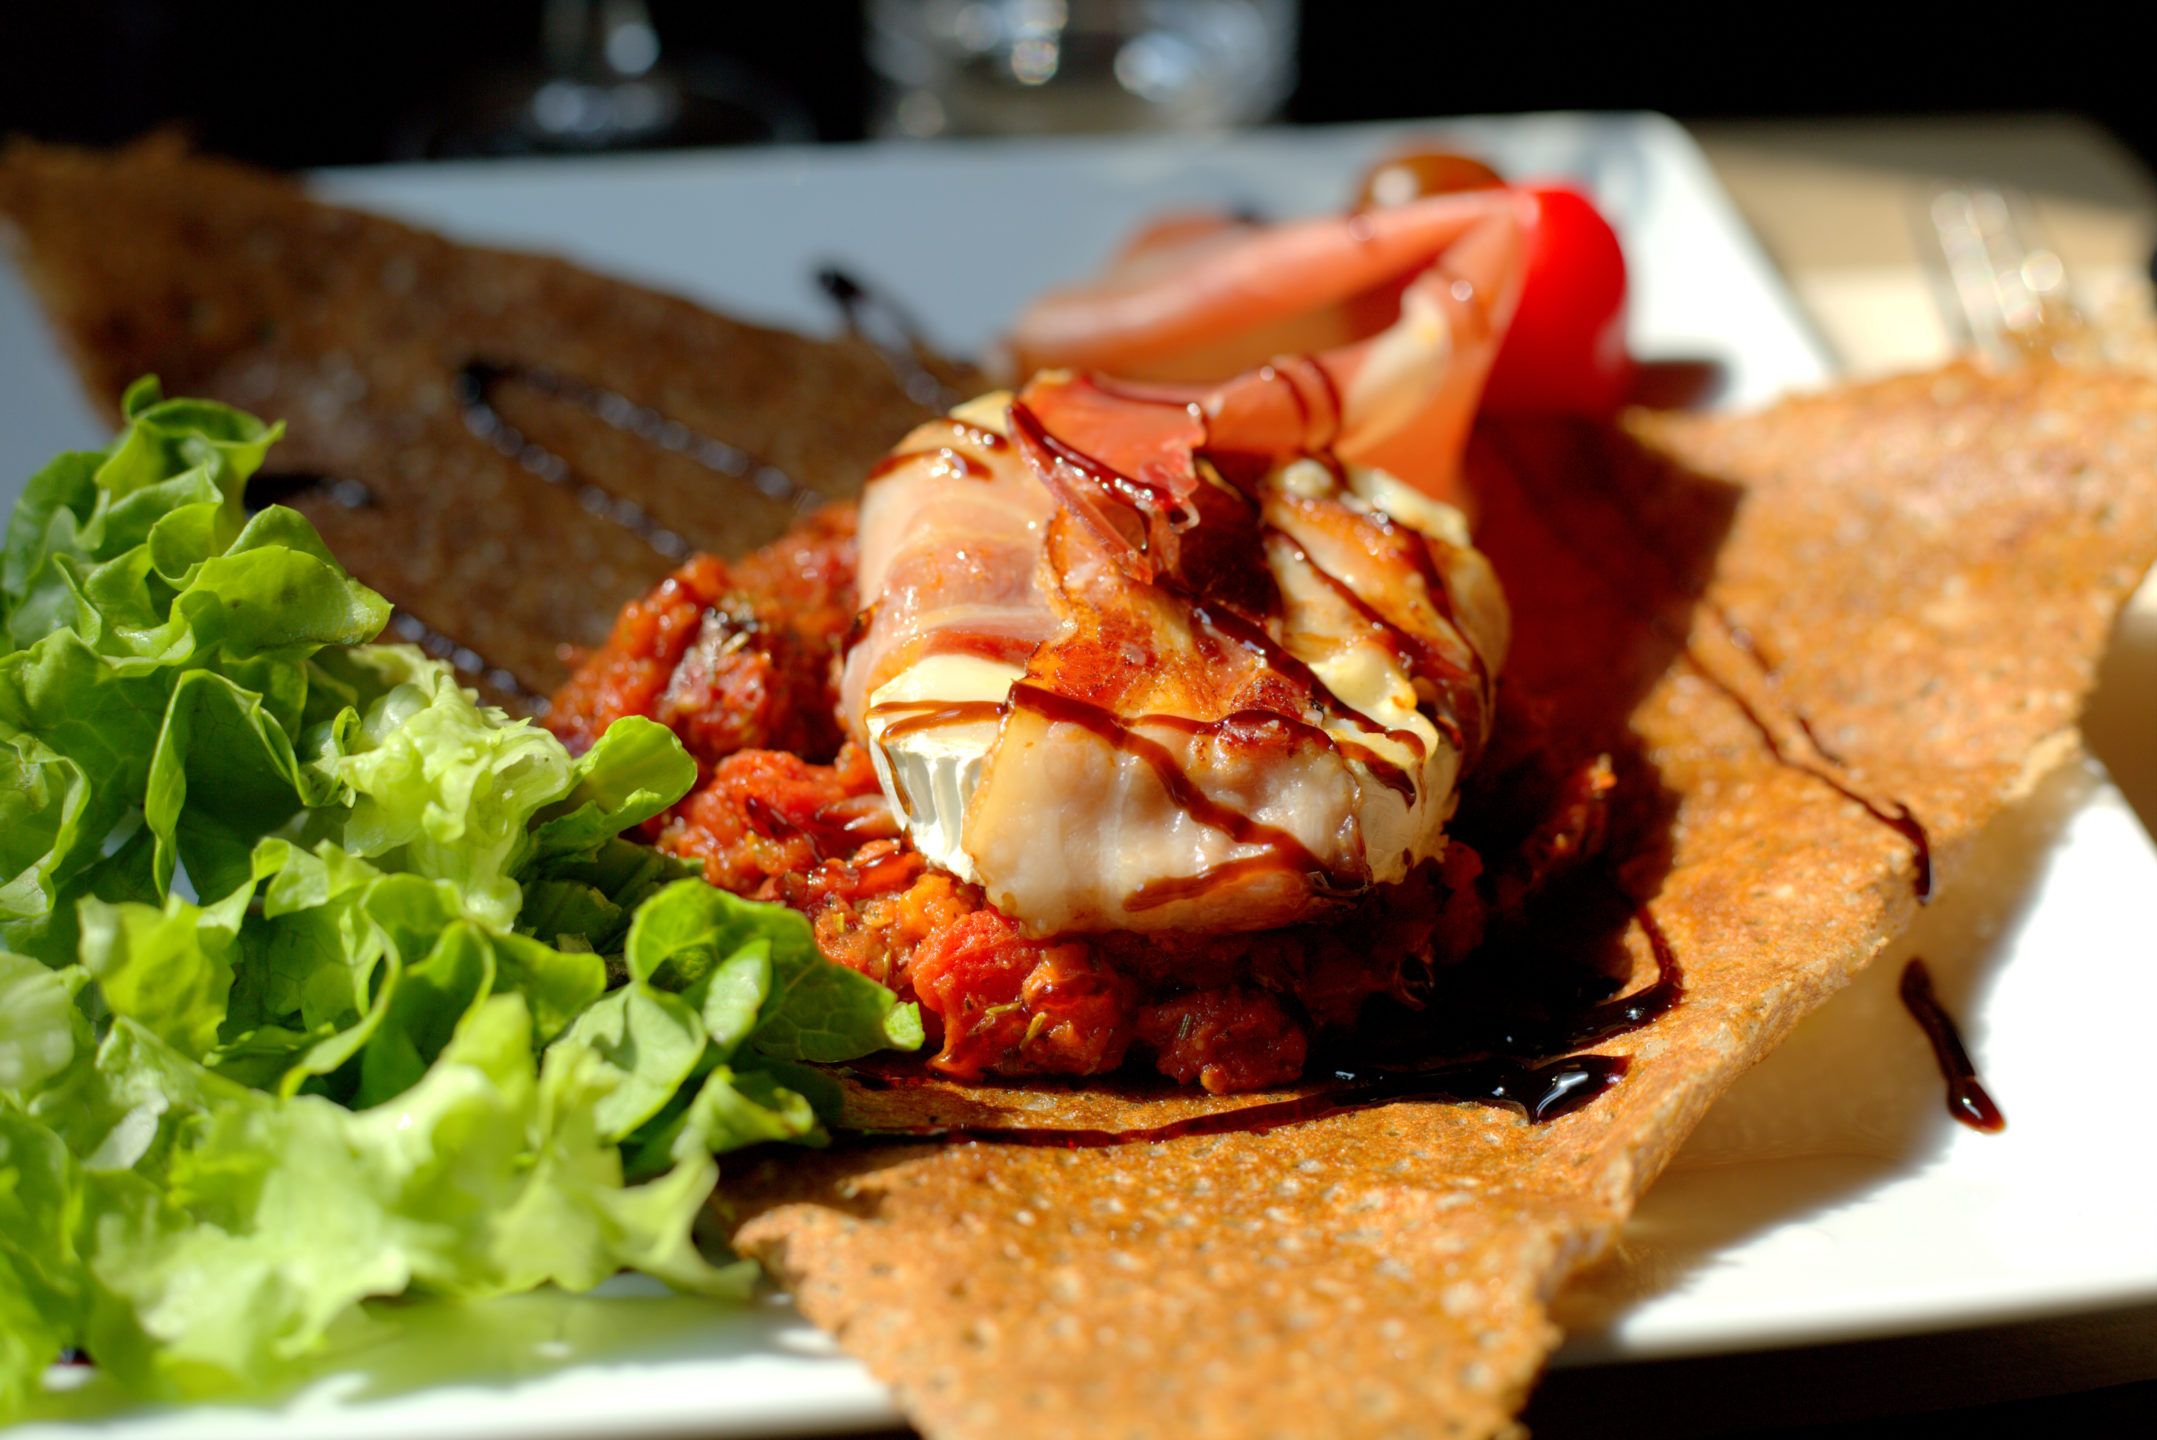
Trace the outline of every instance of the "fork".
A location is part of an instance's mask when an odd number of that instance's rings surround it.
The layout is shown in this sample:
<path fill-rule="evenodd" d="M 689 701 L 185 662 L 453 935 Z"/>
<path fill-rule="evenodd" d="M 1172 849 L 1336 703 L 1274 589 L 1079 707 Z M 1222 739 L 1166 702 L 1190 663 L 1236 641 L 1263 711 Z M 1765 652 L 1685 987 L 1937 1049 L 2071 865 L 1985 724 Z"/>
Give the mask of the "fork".
<path fill-rule="evenodd" d="M 1994 364 L 2010 366 L 2044 354 L 2062 360 L 2086 360 L 2090 330 L 2070 300 L 2069 276 L 2059 253 L 2041 241 L 2034 211 L 2027 197 L 1986 181 L 1935 184 L 1924 197 L 1921 231 L 1932 243 L 1919 243 L 1941 315 L 1964 348 L 1973 347 Z"/>

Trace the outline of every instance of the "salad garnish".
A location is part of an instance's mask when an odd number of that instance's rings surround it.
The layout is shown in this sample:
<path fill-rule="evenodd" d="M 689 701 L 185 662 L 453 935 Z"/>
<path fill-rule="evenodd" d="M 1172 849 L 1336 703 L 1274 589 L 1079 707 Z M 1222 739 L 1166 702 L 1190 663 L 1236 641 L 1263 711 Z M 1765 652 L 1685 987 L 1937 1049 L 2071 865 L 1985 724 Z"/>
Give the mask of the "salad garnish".
<path fill-rule="evenodd" d="M 281 430 L 216 402 L 164 398 L 150 379 L 125 395 L 126 428 L 106 451 L 61 455 L 28 483 L 0 550 L 0 1424 L 35 1400 L 48 1364 L 77 1348 L 138 1396 L 181 1399 L 274 1383 L 363 1299 L 417 1293 L 470 1299 L 554 1285 L 578 1291 L 629 1268 L 695 1294 L 744 1297 L 754 1267 L 706 1258 L 690 1230 L 718 1175 L 714 1154 L 766 1140 L 821 1144 L 834 1088 L 809 1065 L 922 1042 L 918 1011 L 820 954 L 799 914 L 727 895 L 623 833 L 667 809 L 695 783 L 697 766 L 662 725 L 626 718 L 575 758 L 548 732 L 478 703 L 449 667 L 408 646 L 375 645 L 391 606 L 340 568 L 305 517 L 277 505 L 249 513 L 242 492 Z"/>

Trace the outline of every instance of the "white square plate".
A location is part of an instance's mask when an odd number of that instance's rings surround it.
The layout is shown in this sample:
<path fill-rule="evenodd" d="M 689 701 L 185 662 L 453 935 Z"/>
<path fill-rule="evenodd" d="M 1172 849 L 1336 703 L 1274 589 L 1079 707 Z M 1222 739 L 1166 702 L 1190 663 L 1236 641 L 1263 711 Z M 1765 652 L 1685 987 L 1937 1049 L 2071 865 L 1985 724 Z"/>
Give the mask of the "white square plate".
<path fill-rule="evenodd" d="M 1939 1328 L 2157 1298 L 2157 1165 L 2122 1130 L 2117 1098 L 2136 1094 L 2148 1015 L 2157 1013 L 2157 850 L 2100 770 L 2076 765 L 2056 776 L 1993 833 L 1979 865 L 1925 914 L 1918 930 L 1731 1092 L 1643 1205 L 1616 1258 L 1567 1292 L 1565 1364 L 1655 1358 Z M 1721 360 L 1724 403 L 1746 407 L 1829 378 L 1824 354 L 1685 133 L 1659 116 L 1543 116 L 1178 140 L 1006 142 L 903 149 L 874 147 L 345 171 L 320 177 L 327 195 L 486 243 L 541 249 L 747 317 L 819 332 L 837 321 L 811 280 L 816 264 L 835 260 L 902 299 L 947 349 L 975 351 L 1040 287 L 1088 273 L 1138 219 L 1167 207 L 1213 201 L 1284 215 L 1337 209 L 1360 169 L 1408 136 L 1447 136 L 1516 176 L 1573 176 L 1594 190 L 1624 236 L 1633 272 L 1632 346 L 1646 358 Z M 899 1421 L 882 1390 L 777 1300 L 746 1312 L 717 1309 L 625 1278 L 594 1297 L 531 1296 L 469 1311 L 430 1305 L 376 1308 L 372 1340 L 342 1348 L 314 1383 L 274 1406 L 116 1412 L 88 1375 L 20 1436 L 203 1437 L 768 1435 L 881 1427 Z M 0 496 L 56 451 L 103 438 L 17 279 L 0 266 Z M 1894 998 L 1901 958 L 1918 949 L 1929 961 L 2011 1123 L 2002 1136 L 1978 1136 L 1948 1122 L 1926 1043 Z"/>

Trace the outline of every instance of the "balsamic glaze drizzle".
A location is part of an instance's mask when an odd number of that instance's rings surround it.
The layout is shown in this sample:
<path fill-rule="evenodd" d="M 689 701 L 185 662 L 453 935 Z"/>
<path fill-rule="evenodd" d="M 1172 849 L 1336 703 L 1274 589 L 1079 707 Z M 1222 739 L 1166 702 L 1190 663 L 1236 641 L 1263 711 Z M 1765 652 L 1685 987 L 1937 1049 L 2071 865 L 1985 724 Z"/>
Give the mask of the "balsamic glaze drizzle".
<path fill-rule="evenodd" d="M 1299 545 L 1296 553 L 1312 574 L 1356 613 L 1403 666 L 1446 699 L 1446 704 L 1424 703 L 1419 708 L 1455 749 L 1471 756 L 1474 749 L 1455 713 L 1458 695 L 1475 683 L 1490 693 L 1488 669 L 1479 652 L 1463 635 L 1464 645 L 1472 659 L 1473 670 L 1458 665 L 1436 647 L 1392 623 L 1346 581 L 1320 565 Z M 1425 588 L 1431 604 L 1449 624 L 1459 627 L 1450 593 L 1431 565 L 1425 567 Z M 1415 749 L 1421 750 L 1420 740 L 1415 738 Z M 1406 736 L 1409 732 L 1393 732 L 1397 736 Z"/>
<path fill-rule="evenodd" d="M 1764 682 L 1771 685 L 1779 683 L 1780 662 L 1759 637 L 1732 617 L 1726 608 L 1713 601 L 1704 601 L 1704 606 L 1722 626 L 1729 641 L 1751 661 Z M 1808 716 L 1794 709 L 1789 716 L 1811 747 L 1837 768 L 1847 768 L 1847 761 L 1820 737 Z"/>
<path fill-rule="evenodd" d="M 1842 766 L 1832 753 L 1819 745 L 1809 721 L 1799 712 L 1791 711 L 1795 725 L 1829 765 L 1815 765 L 1801 756 L 1791 755 L 1760 712 L 1687 646 L 1684 653 L 1695 671 L 1738 709 L 1760 737 L 1774 762 L 1812 777 L 1864 810 L 1870 818 L 1900 835 L 1912 848 L 1914 893 L 1921 904 L 1930 902 L 1933 890 L 1933 872 L 1929 833 L 1906 804 L 1898 800 L 1881 801 L 1866 795 L 1834 774 L 1828 766 Z M 1771 679 L 1773 672 L 1763 671 L 1763 679 Z"/>
<path fill-rule="evenodd" d="M 1187 1117 L 1158 1126 L 1113 1130 L 1074 1128 L 1027 1128 L 930 1124 L 845 1132 L 845 1143 L 888 1144 L 937 1141 L 1065 1148 L 1095 1148 L 1237 1132 L 1263 1133 L 1284 1126 L 1402 1101 L 1498 1104 L 1514 1108 L 1533 1124 L 1575 1113 L 1609 1089 L 1629 1071 L 1628 1056 L 1568 1053 L 1645 1027 L 1684 1001 L 1683 977 L 1667 937 L 1645 906 L 1634 911 L 1658 967 L 1655 981 L 1639 991 L 1589 1006 L 1577 1014 L 1531 1022 L 1498 1022 L 1477 1047 L 1489 1052 L 1439 1064 L 1337 1066 L 1308 1094 Z M 908 1080 L 856 1071 L 852 1077 L 867 1089 L 889 1089 Z"/>
<path fill-rule="evenodd" d="M 1684 1001 L 1683 975 L 1671 944 L 1650 911 L 1643 906 L 1635 908 L 1635 918 L 1648 942 L 1657 967 L 1656 981 L 1638 991 L 1600 1002 L 1572 1014 L 1533 1020 L 1500 1021 L 1483 1042 L 1490 1051 L 1538 1058 L 1562 1054 L 1643 1028 Z"/>
<path fill-rule="evenodd" d="M 1708 664 L 1691 643 L 1690 637 L 1658 615 L 1635 609 L 1654 634 L 1679 652 L 1697 675 L 1733 704 L 1760 736 L 1773 761 L 1812 777 L 1862 808 L 1870 818 L 1900 835 L 1913 849 L 1913 888 L 1920 904 L 1931 900 L 1934 880 L 1929 832 L 1905 802 L 1868 796 L 1834 772 L 1848 770 L 1844 759 L 1820 740 L 1810 719 L 1794 705 L 1780 707 L 1823 764 L 1792 754 L 1765 717 L 1730 680 Z M 1679 575 L 1642 533 L 1635 515 L 1614 495 L 1611 504 L 1629 530 L 1639 552 L 1663 564 L 1673 590 L 1686 595 L 1715 620 L 1734 650 L 1744 656 L 1765 689 L 1775 690 L 1780 678 L 1774 659 L 1757 634 L 1704 593 L 1704 584 Z M 1561 534 L 1560 541 L 1618 596 L 1629 596 L 1629 590 L 1595 560 L 1593 550 L 1577 544 L 1571 534 Z M 1510 468 L 1520 477 L 1534 473 L 1515 451 L 1510 457 Z M 1501 435 L 1496 441 L 1503 450 L 1514 449 Z M 1593 465 L 1583 469 L 1599 474 Z"/>
<path fill-rule="evenodd" d="M 745 480 L 760 493 L 803 514 L 823 503 L 825 497 L 796 483 L 780 469 L 611 390 L 546 367 L 473 358 L 453 374 L 452 388 L 470 432 L 547 484 L 569 489 L 587 513 L 630 530 L 662 557 L 676 564 L 688 558 L 694 549 L 682 536 L 660 524 L 641 504 L 574 475 L 566 458 L 533 440 L 506 419 L 492 402 L 494 385 L 514 379 L 547 396 L 579 406 L 608 426 L 689 458 L 728 478 Z M 400 609 L 389 626 L 398 637 L 522 702 L 532 713 L 543 714 L 550 703 L 507 668 L 491 663 L 467 644 Z M 306 472 L 270 472 L 255 476 L 244 497 L 250 512 L 317 492 L 345 509 L 373 508 L 381 502 L 372 489 L 358 480 Z"/>
<path fill-rule="evenodd" d="M 1713 672 L 1688 645 L 1684 652 L 1695 670 L 1738 708 L 1765 743 L 1776 762 L 1813 777 L 1865 810 L 1872 819 L 1901 835 L 1912 846 L 1914 867 L 1913 884 L 1919 903 L 1929 903 L 1934 885 L 1929 833 L 1904 802 L 1870 797 L 1837 776 L 1833 771 L 1847 771 L 1847 762 L 1821 740 L 1809 717 L 1794 707 L 1785 707 L 1789 719 L 1824 764 L 1814 764 L 1803 757 L 1790 754 L 1764 717 L 1730 683 Z M 1703 606 L 1719 625 L 1729 643 L 1750 663 L 1764 687 L 1773 689 L 1781 678 L 1774 660 L 1751 629 L 1738 622 L 1719 604 L 1708 600 Z"/>
<path fill-rule="evenodd" d="M 273 505 L 286 504 L 305 495 L 320 494 L 340 508 L 350 510 L 375 508 L 379 502 L 373 491 L 361 481 L 311 472 L 264 471 L 248 480 L 242 502 L 250 514 Z"/>
<path fill-rule="evenodd" d="M 910 314 L 886 292 L 872 287 L 835 263 L 819 267 L 815 278 L 820 289 L 838 307 L 849 330 L 876 349 L 889 366 L 907 397 L 925 408 L 941 412 L 951 408 L 965 398 L 932 373 L 919 357 L 928 348 Z"/>
<path fill-rule="evenodd" d="M 664 558 L 676 562 L 688 559 L 693 547 L 682 536 L 660 524 L 641 504 L 576 475 L 565 457 L 526 436 L 493 406 L 494 385 L 512 378 L 549 397 L 575 404 L 608 426 L 693 460 L 715 473 L 747 482 L 766 498 L 786 504 L 803 514 L 823 503 L 825 497 L 797 483 L 783 471 L 726 442 L 696 432 L 683 423 L 616 392 L 545 367 L 475 359 L 456 372 L 452 387 L 472 433 L 546 483 L 569 489 L 586 512 L 630 530 Z"/>
<path fill-rule="evenodd" d="M 1965 1126 L 1986 1133 L 1997 1133 L 2005 1128 L 2005 1118 L 1979 1077 L 1954 1021 L 1940 1001 L 1933 986 L 1929 970 L 1921 958 L 1912 957 L 1902 972 L 1899 988 L 1901 1001 L 1928 1037 L 1946 1085 L 1946 1108 L 1951 1117 Z"/>
<path fill-rule="evenodd" d="M 1167 746 L 1131 728 L 1130 724 L 1106 709 L 1065 694 L 1021 681 L 1012 685 L 1007 703 L 1013 709 L 1030 711 L 1053 723 L 1063 723 L 1086 729 L 1120 751 L 1134 755 L 1149 766 L 1175 806 L 1198 823 L 1220 832 L 1238 844 L 1264 846 L 1268 859 L 1279 868 L 1302 871 L 1315 886 L 1327 878 L 1323 867 L 1293 834 L 1254 819 L 1211 798 L 1190 779 Z M 1139 905 L 1147 904 L 1148 886 L 1132 898 Z M 1287 720 L 1266 712 L 1266 720 Z"/>
<path fill-rule="evenodd" d="M 1338 1071 L 1330 1084 L 1308 1095 L 1189 1116 L 1157 1126 L 1117 1130 L 1074 1128 L 1013 1128 L 928 1125 L 849 1133 L 845 1138 L 858 1143 L 883 1144 L 943 1141 L 1058 1148 L 1097 1148 L 1239 1132 L 1256 1133 L 1401 1101 L 1477 1102 L 1515 1106 L 1534 1124 L 1572 1114 L 1599 1096 L 1627 1072 L 1626 1057 L 1587 1055 L 1538 1064 L 1502 1057 L 1388 1075 Z"/>

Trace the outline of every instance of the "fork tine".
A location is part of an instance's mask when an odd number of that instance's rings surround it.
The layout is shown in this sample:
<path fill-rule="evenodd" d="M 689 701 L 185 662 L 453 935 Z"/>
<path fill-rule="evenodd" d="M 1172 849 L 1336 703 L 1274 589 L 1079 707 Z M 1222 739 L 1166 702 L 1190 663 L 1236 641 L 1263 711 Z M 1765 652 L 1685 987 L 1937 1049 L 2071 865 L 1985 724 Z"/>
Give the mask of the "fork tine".
<path fill-rule="evenodd" d="M 1936 302 L 1951 330 L 1995 364 L 2014 365 L 2039 352 L 2057 353 L 2080 337 L 2082 325 L 2070 302 L 2066 266 L 2056 251 L 2033 238 L 2041 232 L 2027 198 L 1986 182 L 1934 185 L 1922 210 L 1927 224 L 1919 228 L 1932 242 L 1918 247 L 1934 280 Z"/>

